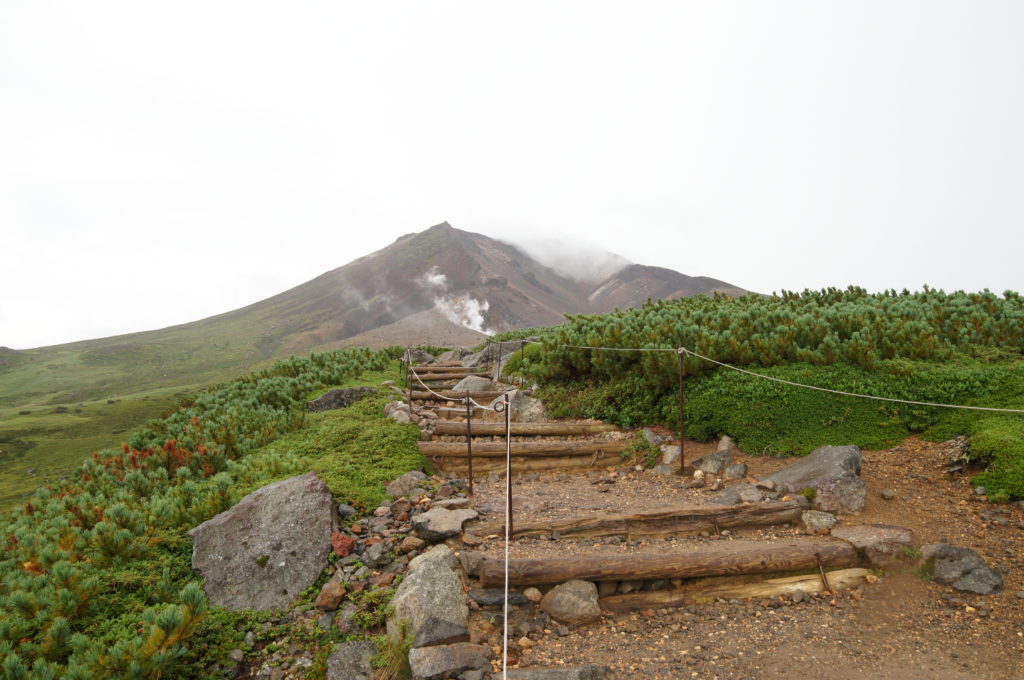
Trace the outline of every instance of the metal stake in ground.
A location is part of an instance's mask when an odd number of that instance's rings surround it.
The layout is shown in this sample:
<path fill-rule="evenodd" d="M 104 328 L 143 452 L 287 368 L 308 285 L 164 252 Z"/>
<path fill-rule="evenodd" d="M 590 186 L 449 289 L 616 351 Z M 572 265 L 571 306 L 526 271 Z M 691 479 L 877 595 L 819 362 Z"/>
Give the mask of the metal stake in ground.
<path fill-rule="evenodd" d="M 506 433 L 506 520 L 508 535 L 511 536 L 513 531 L 512 490 L 511 471 L 510 440 L 511 434 L 511 421 L 510 423 L 511 411 L 509 397 L 507 391 L 504 395 L 504 410 Z"/>
<path fill-rule="evenodd" d="M 679 396 L 679 420 L 680 448 L 679 473 L 682 474 L 685 467 L 685 407 L 684 376 L 685 372 L 684 359 L 686 352 L 685 348 L 679 348 L 678 353 L 678 374 Z"/>
<path fill-rule="evenodd" d="M 471 498 L 474 494 L 473 459 L 472 450 L 472 415 L 473 407 L 470 393 L 467 389 L 465 399 L 466 407 L 467 429 L 467 453 L 468 469 L 469 491 L 469 495 Z"/>
<path fill-rule="evenodd" d="M 413 378 L 415 374 L 413 367 L 411 352 L 411 347 L 407 347 L 406 354 L 408 358 L 409 368 L 406 378 L 407 379 L 408 399 L 408 408 L 410 416 L 413 414 L 413 400 L 412 396 Z"/>

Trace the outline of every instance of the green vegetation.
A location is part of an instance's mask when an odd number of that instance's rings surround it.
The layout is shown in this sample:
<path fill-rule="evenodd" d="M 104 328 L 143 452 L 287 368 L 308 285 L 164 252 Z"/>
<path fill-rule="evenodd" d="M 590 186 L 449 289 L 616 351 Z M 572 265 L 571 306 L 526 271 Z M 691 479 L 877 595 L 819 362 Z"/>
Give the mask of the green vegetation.
<path fill-rule="evenodd" d="M 657 423 L 678 427 L 678 357 L 675 352 L 620 352 L 573 349 L 564 345 L 674 349 L 680 347 L 769 376 L 815 386 L 898 399 L 1024 409 L 1024 298 L 1017 294 L 919 292 L 869 294 L 857 288 L 765 296 L 748 295 L 740 298 L 700 297 L 646 304 L 642 308 L 592 316 L 578 316 L 542 335 L 543 350 L 530 348 L 524 358 L 530 374 L 546 383 L 541 394 L 557 416 L 581 415 L 605 419 L 627 426 Z M 989 466 L 977 479 L 995 498 L 1024 497 L 1024 416 L 878 402 L 792 387 L 729 371 L 691 355 L 685 358 L 688 436 L 703 440 L 730 433 L 745 450 L 770 454 L 803 454 L 822 444 L 856 443 L 869 449 L 891 445 L 913 432 L 939 441 L 962 433 L 970 436 L 974 459 Z"/>
<path fill-rule="evenodd" d="M 398 351 L 347 350 L 280 362 L 265 370 L 202 392 L 133 434 L 121 451 L 100 451 L 57 486 L 38 490 L 21 510 L 3 519 L 4 554 L 0 562 L 0 679 L 99 678 L 204 677 L 206 667 L 227 650 L 242 646 L 238 635 L 260 615 L 224 612 L 207 606 L 201 587 L 193 581 L 187 530 L 236 502 L 245 492 L 273 480 L 318 467 L 334 480 L 332 488 L 342 499 L 372 503 L 372 473 L 361 469 L 378 463 L 354 448 L 369 441 L 347 423 L 358 422 L 390 439 L 387 451 L 411 460 L 415 447 L 406 426 L 377 422 L 367 407 L 310 415 L 305 439 L 295 431 L 307 424 L 304 403 L 317 390 L 346 383 L 369 371 L 395 373 Z M 335 440 L 352 458 L 313 443 L 323 432 L 343 432 Z M 268 447 L 269 442 L 290 430 L 291 446 Z M 348 490 L 349 479 L 365 484 Z"/>

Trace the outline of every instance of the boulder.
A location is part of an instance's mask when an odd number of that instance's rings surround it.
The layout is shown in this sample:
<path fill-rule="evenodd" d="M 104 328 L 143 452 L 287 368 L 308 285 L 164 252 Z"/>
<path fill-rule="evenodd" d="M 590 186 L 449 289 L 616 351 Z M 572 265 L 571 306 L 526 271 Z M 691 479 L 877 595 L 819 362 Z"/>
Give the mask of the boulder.
<path fill-rule="evenodd" d="M 409 660 L 413 680 L 442 680 L 448 678 L 454 678 L 466 671 L 490 669 L 489 648 L 485 646 L 464 642 L 454 644 L 417 648 L 412 649 L 409 654 Z"/>
<path fill-rule="evenodd" d="M 466 356 L 462 360 L 463 367 L 476 367 L 485 364 L 493 364 L 499 362 L 499 358 L 503 364 L 516 352 L 531 341 L 536 341 L 538 338 L 526 338 L 526 339 L 514 341 L 508 341 L 500 343 L 490 343 L 480 352 Z"/>
<path fill-rule="evenodd" d="M 392 561 L 386 544 L 382 543 L 376 543 L 367 547 L 364 551 L 361 556 L 363 563 L 368 567 L 372 569 L 379 569 L 385 567 Z"/>
<path fill-rule="evenodd" d="M 673 436 L 669 435 L 662 435 L 655 433 L 651 428 L 643 428 L 641 431 L 642 436 L 650 443 L 656 446 L 673 440 Z"/>
<path fill-rule="evenodd" d="M 387 622 L 387 631 L 392 640 L 398 639 L 403 619 L 409 622 L 408 633 L 414 640 L 430 619 L 438 619 L 464 627 L 468 625 L 469 610 L 461 579 L 454 569 L 457 561 L 451 550 L 446 545 L 437 545 L 411 561 L 405 577 L 397 589 L 391 603 L 392 613 Z"/>
<path fill-rule="evenodd" d="M 926 563 L 934 565 L 933 578 L 936 582 L 948 585 L 958 590 L 984 595 L 1002 591 L 1003 579 L 999 574 L 987 566 L 975 550 L 948 544 L 930 544 L 922 547 L 922 556 Z"/>
<path fill-rule="evenodd" d="M 468 628 L 442 619 L 430 618 L 424 624 L 414 639 L 412 644 L 413 648 L 447 645 L 470 641 L 470 634 Z"/>
<path fill-rule="evenodd" d="M 423 365 L 428 364 L 435 360 L 435 356 L 421 349 L 413 348 L 409 348 L 403 355 L 403 360 L 407 363 L 414 365 Z"/>
<path fill-rule="evenodd" d="M 472 353 L 471 351 L 465 348 L 454 348 L 456 349 L 449 350 L 437 356 L 432 363 L 439 364 L 455 362 L 460 362 L 467 355 Z"/>
<path fill-rule="evenodd" d="M 479 569 L 485 558 L 485 554 L 481 552 L 470 550 L 463 550 L 458 554 L 458 558 L 463 568 L 468 575 L 474 577 L 478 576 Z"/>
<path fill-rule="evenodd" d="M 450 389 L 456 392 L 463 392 L 468 391 L 473 392 L 493 390 L 495 385 L 490 379 L 480 376 L 467 376 L 459 381 L 455 386 Z"/>
<path fill-rule="evenodd" d="M 547 420 L 546 411 L 542 401 L 526 394 L 520 390 L 515 389 L 507 391 L 511 407 L 511 421 L 516 422 L 543 422 Z M 500 396 L 490 402 L 489 408 L 493 408 L 500 402 L 504 402 L 504 397 Z"/>
<path fill-rule="evenodd" d="M 598 591 L 596 585 L 592 582 L 580 580 L 570 580 L 551 589 L 542 599 L 540 605 L 541 610 L 560 622 L 572 625 L 582 625 L 599 619 L 601 614 L 598 602 Z"/>
<path fill-rule="evenodd" d="M 367 387 L 360 387 L 358 388 L 348 388 L 331 390 L 320 397 L 307 403 L 307 410 L 314 412 L 345 408 L 362 399 L 372 394 L 377 394 L 375 389 Z"/>
<path fill-rule="evenodd" d="M 701 470 L 707 474 L 720 474 L 726 467 L 732 463 L 733 457 L 733 449 L 721 450 L 701 457 L 693 461 L 690 465 L 696 470 Z"/>
<path fill-rule="evenodd" d="M 579 666 L 540 667 L 530 668 L 517 668 L 508 670 L 507 676 L 509 680 L 617 680 L 617 674 L 609 667 L 588 664 Z"/>
<path fill-rule="evenodd" d="M 808 530 L 815 531 L 831 530 L 836 524 L 836 518 L 831 513 L 813 510 L 802 512 L 801 519 L 805 526 Z"/>
<path fill-rule="evenodd" d="M 376 652 L 376 647 L 372 642 L 365 640 L 340 643 L 335 651 L 328 659 L 327 680 L 373 680 L 376 672 L 372 665 L 371 661 Z"/>
<path fill-rule="evenodd" d="M 315 582 L 328 562 L 332 535 L 337 529 L 336 509 L 328 486 L 313 472 L 264 486 L 248 495 L 233 507 L 192 529 L 189 534 L 193 541 L 192 567 L 204 578 L 204 587 L 211 604 L 233 610 L 264 610 L 287 606 L 290 601 Z"/>
<path fill-rule="evenodd" d="M 861 452 L 858 446 L 849 445 L 847 446 L 826 446 L 820 447 L 798 461 L 766 477 L 774 482 L 778 490 L 791 493 L 798 493 L 806 488 L 820 489 L 826 482 L 848 473 L 859 475 L 861 470 Z"/>
<path fill-rule="evenodd" d="M 662 444 L 659 448 L 662 454 L 661 459 L 661 464 L 676 466 L 680 459 L 681 453 L 681 449 L 680 445 L 666 444 Z"/>
<path fill-rule="evenodd" d="M 913 541 L 913 532 L 909 529 L 901 527 L 881 524 L 841 526 L 832 530 L 832 536 L 846 541 L 862 552 L 872 567 L 883 568 L 891 566 L 897 562 L 904 552 L 912 547 Z"/>
<path fill-rule="evenodd" d="M 418 471 L 412 471 L 401 476 L 389 483 L 385 488 L 386 493 L 394 498 L 406 497 L 423 481 L 429 478 L 425 473 Z"/>
<path fill-rule="evenodd" d="M 413 528 L 417 535 L 425 540 L 437 542 L 449 537 L 459 535 L 462 531 L 462 527 L 465 522 L 478 517 L 477 511 L 470 509 L 449 510 L 442 507 L 435 507 L 426 512 L 414 516 L 412 520 Z"/>
<path fill-rule="evenodd" d="M 827 481 L 816 489 L 816 493 L 813 503 L 814 508 L 822 511 L 843 514 L 858 514 L 864 509 L 867 493 L 867 485 L 863 479 L 852 472 L 846 472 L 839 476 Z"/>
<path fill-rule="evenodd" d="M 729 435 L 724 435 L 719 441 L 715 452 L 730 451 L 736 449 L 737 447 L 733 439 Z"/>

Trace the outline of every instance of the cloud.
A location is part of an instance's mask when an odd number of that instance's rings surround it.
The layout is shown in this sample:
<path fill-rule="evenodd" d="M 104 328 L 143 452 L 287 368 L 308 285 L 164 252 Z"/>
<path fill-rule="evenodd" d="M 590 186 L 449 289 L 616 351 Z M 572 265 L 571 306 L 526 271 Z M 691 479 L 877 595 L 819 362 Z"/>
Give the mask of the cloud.
<path fill-rule="evenodd" d="M 506 241 L 540 263 L 571 279 L 593 283 L 600 283 L 632 262 L 617 254 L 584 243 L 563 241 L 551 238 L 533 238 L 514 242 Z"/>

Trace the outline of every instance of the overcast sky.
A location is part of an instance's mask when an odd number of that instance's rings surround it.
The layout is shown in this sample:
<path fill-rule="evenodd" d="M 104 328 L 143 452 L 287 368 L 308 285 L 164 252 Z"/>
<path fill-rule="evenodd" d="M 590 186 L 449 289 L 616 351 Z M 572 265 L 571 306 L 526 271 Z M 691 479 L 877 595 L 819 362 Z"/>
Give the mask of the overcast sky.
<path fill-rule="evenodd" d="M 631 260 L 719 278 L 760 292 L 833 286 L 1024 289 L 1024 2 L 906 2 L 516 2 L 147 2 L 3 0 L 0 20 L 0 345 L 23 348 L 184 323 L 263 299 L 440 221 L 507 240 L 553 236 L 614 251 Z"/>

